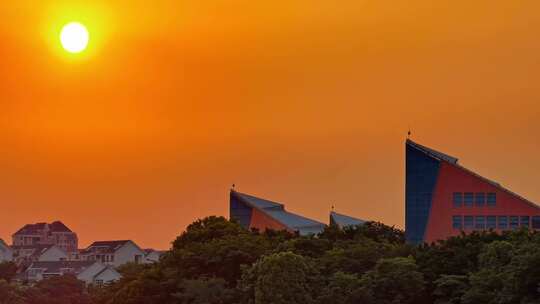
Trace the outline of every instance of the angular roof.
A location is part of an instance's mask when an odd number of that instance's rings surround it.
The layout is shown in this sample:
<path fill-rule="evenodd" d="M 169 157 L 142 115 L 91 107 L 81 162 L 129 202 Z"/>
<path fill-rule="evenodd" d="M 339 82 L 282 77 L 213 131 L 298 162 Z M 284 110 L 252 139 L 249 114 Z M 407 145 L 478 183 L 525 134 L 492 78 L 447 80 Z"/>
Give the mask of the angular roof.
<path fill-rule="evenodd" d="M 260 198 L 250 195 L 234 191 L 230 192 L 246 204 L 259 210 L 288 228 L 294 231 L 298 231 L 302 235 L 316 234 L 322 232 L 326 224 L 286 211 L 283 204 Z"/>
<path fill-rule="evenodd" d="M 427 154 L 431 157 L 436 159 L 440 161 L 443 161 L 464 171 L 471 175 L 472 175 L 497 188 L 502 191 L 507 193 L 517 198 L 522 200 L 532 206 L 538 208 L 540 208 L 537 204 L 504 187 L 499 183 L 483 176 L 459 164 L 458 163 L 458 159 L 448 155 L 426 147 L 419 144 L 407 138 L 406 144 L 414 148 Z"/>
<path fill-rule="evenodd" d="M 18 230 L 14 235 L 40 235 L 43 230 L 47 228 L 48 228 L 50 232 L 73 232 L 67 226 L 60 221 L 54 221 L 53 223 L 49 224 L 43 222 L 41 223 L 31 224 L 27 224 Z"/>
<path fill-rule="evenodd" d="M 457 164 L 458 163 L 458 159 L 449 155 L 446 154 L 416 143 L 409 139 L 407 139 L 407 144 L 429 155 L 430 156 L 440 160 L 444 160 L 445 161 L 453 164 Z"/>
<path fill-rule="evenodd" d="M 94 264 L 98 261 L 40 261 L 36 262 L 33 262 L 28 269 L 44 269 L 44 273 L 56 274 L 61 273 L 61 269 L 69 268 L 74 269 L 73 273 L 77 274 Z"/>
<path fill-rule="evenodd" d="M 356 218 L 341 214 L 331 211 L 330 214 L 330 223 L 334 225 L 336 225 L 341 228 L 349 226 L 353 226 L 360 225 L 364 224 L 367 221 Z"/>

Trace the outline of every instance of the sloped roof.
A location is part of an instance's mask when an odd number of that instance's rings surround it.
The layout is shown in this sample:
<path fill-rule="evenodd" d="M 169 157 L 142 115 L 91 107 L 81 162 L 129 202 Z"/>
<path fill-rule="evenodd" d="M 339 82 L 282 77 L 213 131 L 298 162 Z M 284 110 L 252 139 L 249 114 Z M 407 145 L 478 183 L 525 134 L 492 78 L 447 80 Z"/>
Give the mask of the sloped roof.
<path fill-rule="evenodd" d="M 364 224 L 367 221 L 341 214 L 340 214 L 333 211 L 331 212 L 330 213 L 330 220 L 331 224 L 334 224 L 341 228 L 349 226 L 353 226 L 360 225 Z"/>
<path fill-rule="evenodd" d="M 248 205 L 261 211 L 293 231 L 297 231 L 302 235 L 316 234 L 322 232 L 326 224 L 286 211 L 283 204 L 260 198 L 250 195 L 234 191 L 231 193 Z"/>
<path fill-rule="evenodd" d="M 48 227 L 49 231 L 52 232 L 73 232 L 67 226 L 60 221 L 54 221 L 53 223 L 49 224 L 43 222 L 41 223 L 31 224 L 27 224 L 25 225 L 17 231 L 14 235 L 39 235 L 42 231 Z"/>
<path fill-rule="evenodd" d="M 29 257 L 29 258 L 33 259 L 37 259 L 44 253 L 53 247 L 55 247 L 59 250 L 64 251 L 63 249 L 53 244 L 37 244 L 33 245 L 15 245 L 11 247 L 15 250 L 26 249 L 33 249 L 33 251 Z"/>
<path fill-rule="evenodd" d="M 70 268 L 74 269 L 74 273 L 77 274 L 81 272 L 95 263 L 98 263 L 95 261 L 43 261 L 39 262 L 33 262 L 28 269 L 44 269 L 44 273 L 49 273 L 53 274 L 60 273 L 62 269 L 66 268 Z"/>
<path fill-rule="evenodd" d="M 453 157 L 426 147 L 407 139 L 406 144 L 419 150 L 438 160 L 443 161 L 466 172 L 467 173 L 476 177 L 488 183 L 502 191 L 507 193 L 523 201 L 536 208 L 540 208 L 540 206 L 533 202 L 504 187 L 499 183 L 483 176 L 459 164 L 458 163 L 458 159 Z"/>
<path fill-rule="evenodd" d="M 449 155 L 435 150 L 419 144 L 412 141 L 413 140 L 407 139 L 407 144 L 427 154 L 440 160 L 444 160 L 445 161 L 453 164 L 457 164 L 458 163 L 458 159 Z"/>
<path fill-rule="evenodd" d="M 55 221 L 49 225 L 50 230 L 53 232 L 72 232 L 72 230 L 68 228 L 65 224 L 60 221 Z"/>
<path fill-rule="evenodd" d="M 94 247 L 98 247 L 103 248 L 108 252 L 112 253 L 114 252 L 126 244 L 127 243 L 132 241 L 128 240 L 113 240 L 111 241 L 96 241 L 91 244 L 86 250 L 87 250 Z"/>

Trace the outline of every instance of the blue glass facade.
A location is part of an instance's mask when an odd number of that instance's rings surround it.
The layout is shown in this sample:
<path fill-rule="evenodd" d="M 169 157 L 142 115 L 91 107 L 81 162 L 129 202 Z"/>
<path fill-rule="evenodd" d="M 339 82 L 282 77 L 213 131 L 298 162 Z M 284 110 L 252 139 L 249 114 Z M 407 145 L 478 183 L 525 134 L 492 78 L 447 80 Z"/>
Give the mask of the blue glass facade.
<path fill-rule="evenodd" d="M 244 228 L 248 229 L 251 222 L 252 211 L 252 207 L 249 206 L 243 202 L 231 191 L 230 198 L 230 218 L 237 221 Z"/>
<path fill-rule="evenodd" d="M 405 221 L 407 242 L 415 244 L 423 242 L 425 232 L 431 206 L 433 193 L 438 175 L 440 166 L 440 161 L 407 144 L 406 147 L 406 217 Z"/>

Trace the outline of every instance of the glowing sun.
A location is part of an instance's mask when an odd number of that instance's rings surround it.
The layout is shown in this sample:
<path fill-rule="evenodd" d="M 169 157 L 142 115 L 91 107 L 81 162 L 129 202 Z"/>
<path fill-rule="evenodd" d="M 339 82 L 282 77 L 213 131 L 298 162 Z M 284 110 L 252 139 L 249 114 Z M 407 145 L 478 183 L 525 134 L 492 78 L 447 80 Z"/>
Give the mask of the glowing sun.
<path fill-rule="evenodd" d="M 86 28 L 83 24 L 76 22 L 70 22 L 63 27 L 60 34 L 60 40 L 62 45 L 65 50 L 71 53 L 79 53 L 85 50 L 87 47 L 89 39 L 89 34 Z"/>

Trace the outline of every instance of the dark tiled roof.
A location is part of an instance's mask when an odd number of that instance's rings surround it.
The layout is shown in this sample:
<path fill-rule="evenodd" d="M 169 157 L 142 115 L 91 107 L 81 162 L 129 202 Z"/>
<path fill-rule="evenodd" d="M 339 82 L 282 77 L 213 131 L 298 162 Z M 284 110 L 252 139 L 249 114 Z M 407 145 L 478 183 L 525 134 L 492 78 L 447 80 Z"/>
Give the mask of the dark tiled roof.
<path fill-rule="evenodd" d="M 261 211 L 284 225 L 290 229 L 298 232 L 302 235 L 316 234 L 321 232 L 324 230 L 325 224 L 299 215 L 285 211 L 284 205 L 279 203 L 234 191 L 233 194 L 245 203 Z"/>
<path fill-rule="evenodd" d="M 54 221 L 53 223 L 49 224 L 45 223 L 27 224 L 17 231 L 14 235 L 38 235 L 48 226 L 50 232 L 73 232 L 67 226 L 60 221 Z"/>
<path fill-rule="evenodd" d="M 50 224 L 50 230 L 53 232 L 72 232 L 72 230 L 68 228 L 65 224 L 60 221 L 56 221 Z"/>
<path fill-rule="evenodd" d="M 75 273 L 79 273 L 90 266 L 97 262 L 95 261 L 45 261 L 43 262 L 33 262 L 28 269 L 45 269 L 43 273 L 52 273 L 50 274 L 60 273 L 60 270 L 66 268 L 73 268 Z"/>
<path fill-rule="evenodd" d="M 114 240 L 112 241 L 97 241 L 92 243 L 84 252 L 88 252 L 90 248 L 94 248 L 98 247 L 103 248 L 108 252 L 114 252 L 123 246 L 127 243 L 131 241 L 129 240 Z"/>

